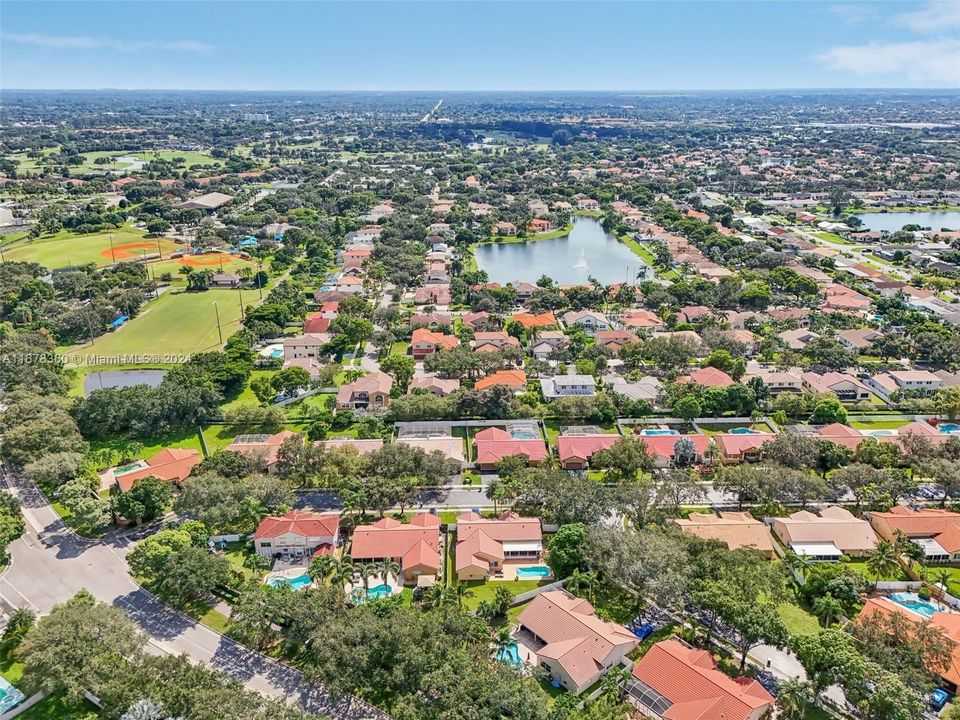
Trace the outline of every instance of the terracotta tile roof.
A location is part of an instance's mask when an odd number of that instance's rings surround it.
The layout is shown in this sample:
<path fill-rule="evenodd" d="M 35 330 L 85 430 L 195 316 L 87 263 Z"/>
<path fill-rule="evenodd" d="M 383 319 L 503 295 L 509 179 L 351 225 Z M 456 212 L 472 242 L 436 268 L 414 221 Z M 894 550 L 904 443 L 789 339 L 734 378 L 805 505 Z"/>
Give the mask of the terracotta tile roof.
<path fill-rule="evenodd" d="M 873 512 L 869 514 L 871 522 L 879 531 L 888 530 L 890 535 L 894 535 L 898 529 L 909 537 L 931 537 L 949 553 L 960 551 L 960 514 L 937 508 L 923 508 L 916 510 L 898 504 L 888 512 Z"/>
<path fill-rule="evenodd" d="M 592 606 L 586 600 L 575 597 L 563 590 L 543 592 L 536 596 L 518 616 L 518 622 L 546 643 L 536 654 L 556 660 L 578 686 L 592 678 L 602 669 L 604 662 L 615 648 L 626 645 L 632 648 L 639 642 L 629 630 L 615 623 L 604 621 L 597 617 Z"/>
<path fill-rule="evenodd" d="M 413 331 L 411 339 L 411 344 L 427 344 L 435 346 L 439 349 L 453 349 L 459 345 L 459 340 L 454 336 L 431 331 L 426 328 L 418 328 Z"/>
<path fill-rule="evenodd" d="M 122 492 L 128 492 L 137 480 L 153 477 L 170 482 L 181 482 L 188 477 L 192 468 L 201 462 L 200 453 L 196 450 L 167 448 L 159 452 L 147 460 L 148 467 L 115 476 L 116 481 Z"/>
<path fill-rule="evenodd" d="M 382 518 L 371 525 L 359 526 L 354 530 L 350 555 L 355 560 L 363 560 L 388 557 L 399 558 L 403 567 L 407 568 L 414 564 L 423 565 L 438 571 L 440 567 L 439 544 L 439 530 L 440 522 L 438 516 L 422 513 L 413 517 L 407 525 L 391 518 Z"/>
<path fill-rule="evenodd" d="M 322 312 L 315 312 L 306 318 L 303 329 L 304 334 L 312 334 L 327 333 L 331 322 L 331 318 L 324 317 Z"/>
<path fill-rule="evenodd" d="M 282 516 L 267 516 L 259 524 L 253 536 L 254 540 L 275 538 L 289 533 L 307 538 L 336 537 L 339 529 L 340 519 L 339 515 L 318 515 L 308 512 L 292 511 Z"/>
<path fill-rule="evenodd" d="M 263 442 L 245 443 L 233 443 L 225 448 L 226 450 L 239 453 L 249 458 L 257 460 L 262 459 L 268 466 L 274 464 L 277 460 L 280 446 L 284 440 L 295 435 L 292 431 L 284 430 L 266 438 Z"/>
<path fill-rule="evenodd" d="M 678 440 L 682 438 L 687 438 L 692 441 L 697 454 L 702 457 L 706 454 L 709 444 L 709 437 L 704 435 L 692 434 L 686 435 L 668 435 L 646 436 L 642 437 L 647 446 L 648 452 L 651 456 L 655 458 L 659 457 L 672 459 L 675 454 L 675 446 Z"/>
<path fill-rule="evenodd" d="M 389 394 L 393 384 L 393 378 L 389 375 L 379 371 L 365 375 L 350 383 L 347 383 L 339 387 L 337 394 L 337 400 L 339 404 L 344 404 L 349 403 L 352 399 L 354 394 L 362 392 L 380 392 L 385 394 Z"/>
<path fill-rule="evenodd" d="M 765 444 L 773 440 L 775 436 L 768 433 L 746 433 L 742 434 L 720 433 L 713 436 L 714 441 L 718 443 L 726 458 L 740 458 L 746 453 L 758 450 Z"/>
<path fill-rule="evenodd" d="M 520 313 L 512 315 L 513 320 L 520 323 L 525 328 L 529 328 L 536 327 L 541 328 L 557 326 L 557 322 L 556 318 L 552 312 L 540 313 L 542 314 Z"/>
<path fill-rule="evenodd" d="M 689 647 L 677 640 L 656 642 L 633 669 L 632 675 L 673 704 L 662 716 L 668 720 L 748 720 L 760 708 L 771 708 L 775 699 L 759 683 L 748 678 L 733 679 L 718 670 L 709 652 Z"/>
<path fill-rule="evenodd" d="M 481 390 L 495 386 L 500 385 L 520 390 L 526 390 L 527 380 L 524 370 L 500 370 L 477 381 L 474 385 L 475 389 Z"/>
<path fill-rule="evenodd" d="M 712 513 L 692 513 L 685 519 L 681 518 L 671 521 L 685 532 L 706 539 L 718 540 L 726 544 L 731 549 L 751 547 L 766 553 L 773 552 L 773 541 L 768 527 L 745 512 L 722 512 L 718 515 Z"/>
<path fill-rule="evenodd" d="M 603 345 L 614 343 L 619 344 L 634 343 L 638 342 L 639 338 L 634 333 L 623 330 L 601 330 L 596 332 L 595 337 L 597 343 Z"/>
<path fill-rule="evenodd" d="M 686 376 L 677 377 L 676 383 L 691 383 L 707 387 L 727 387 L 734 384 L 734 380 L 726 373 L 714 367 L 697 368 Z"/>
<path fill-rule="evenodd" d="M 832 542 L 841 552 L 870 550 L 877 546 L 877 537 L 867 521 L 859 519 L 845 509 L 837 506 L 831 506 L 821 511 L 819 516 L 803 509 L 784 518 L 774 518 L 772 528 L 787 544 L 795 543 Z"/>
<path fill-rule="evenodd" d="M 589 460 L 596 451 L 603 449 L 608 449 L 624 438 L 620 436 L 612 434 L 602 435 L 574 436 L 559 435 L 556 439 L 560 462 L 572 460 Z"/>
<path fill-rule="evenodd" d="M 543 440 L 535 439 L 514 439 L 502 430 L 497 433 L 488 433 L 498 428 L 488 428 L 475 436 L 475 443 L 477 454 L 476 463 L 486 465 L 493 464 L 507 457 L 518 456 L 526 456 L 531 463 L 539 463 L 545 459 L 547 450 Z M 500 433 L 506 436 L 505 439 Z"/>

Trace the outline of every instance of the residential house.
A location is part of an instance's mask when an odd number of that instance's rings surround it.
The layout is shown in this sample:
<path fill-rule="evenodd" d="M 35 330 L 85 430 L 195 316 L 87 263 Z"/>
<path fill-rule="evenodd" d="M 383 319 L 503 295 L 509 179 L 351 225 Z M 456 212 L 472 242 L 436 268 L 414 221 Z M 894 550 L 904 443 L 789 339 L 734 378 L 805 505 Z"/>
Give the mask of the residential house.
<path fill-rule="evenodd" d="M 322 335 L 327 333 L 332 319 L 325 316 L 322 311 L 318 311 L 307 316 L 305 320 L 303 330 L 305 335 Z"/>
<path fill-rule="evenodd" d="M 424 390 L 437 397 L 447 397 L 461 386 L 459 379 L 446 379 L 433 376 L 422 376 L 420 377 L 415 377 L 411 382 L 408 389 L 408 393 L 412 393 L 416 390 Z"/>
<path fill-rule="evenodd" d="M 418 288 L 414 291 L 414 303 L 417 305 L 427 305 L 446 306 L 450 304 L 452 297 L 449 285 L 444 285 L 431 285 Z"/>
<path fill-rule="evenodd" d="M 519 340 L 505 332 L 501 331 L 479 331 L 474 333 L 473 347 L 476 352 L 497 352 L 505 346 L 510 345 L 516 347 L 520 347 Z"/>
<path fill-rule="evenodd" d="M 344 273 L 334 282 L 334 291 L 341 292 L 350 295 L 361 293 L 363 290 L 363 281 L 357 277 Z"/>
<path fill-rule="evenodd" d="M 678 311 L 676 319 L 678 323 L 693 323 L 702 318 L 711 316 L 713 312 L 709 307 L 702 306 L 685 306 Z"/>
<path fill-rule="evenodd" d="M 284 362 L 299 358 L 317 358 L 318 350 L 330 340 L 330 335 L 323 333 L 313 333 L 284 338 L 283 343 Z"/>
<path fill-rule="evenodd" d="M 960 560 L 960 514 L 937 508 L 926 508 L 914 509 L 901 505 L 897 505 L 887 512 L 873 512 L 867 513 L 870 523 L 879 536 L 889 542 L 896 542 L 899 533 L 923 546 L 928 561 L 941 562 Z"/>
<path fill-rule="evenodd" d="M 537 199 L 533 199 L 527 202 L 529 211 L 534 218 L 541 218 L 546 217 L 549 213 L 549 209 L 547 204 L 541 200 Z"/>
<path fill-rule="evenodd" d="M 875 341 L 883 336 L 881 333 L 869 328 L 844 330 L 837 333 L 837 339 L 843 346 L 860 354 L 869 349 Z"/>
<path fill-rule="evenodd" d="M 408 326 L 413 329 L 420 327 L 452 327 L 453 323 L 453 317 L 451 313 L 436 312 L 431 313 L 415 313 L 411 315 L 408 321 Z"/>
<path fill-rule="evenodd" d="M 476 467 L 482 471 L 493 471 L 499 461 L 507 457 L 522 456 L 526 457 L 529 465 L 539 465 L 546 457 L 547 449 L 543 440 L 539 438 L 520 437 L 516 438 L 508 431 L 495 427 L 489 427 L 473 435 L 476 454 Z"/>
<path fill-rule="evenodd" d="M 524 370 L 500 370 L 479 380 L 474 384 L 474 388 L 478 390 L 482 390 L 497 386 L 507 387 L 516 393 L 521 393 L 526 391 L 527 387 L 527 379 Z"/>
<path fill-rule="evenodd" d="M 442 436 L 420 437 L 401 437 L 397 439 L 397 443 L 420 449 L 427 453 L 439 452 L 448 460 L 455 461 L 461 468 L 467 461 L 464 451 L 464 438 L 448 435 Z"/>
<path fill-rule="evenodd" d="M 291 431 L 284 430 L 272 435 L 240 435 L 234 438 L 233 442 L 225 448 L 226 451 L 239 453 L 244 456 L 260 469 L 272 474 L 276 472 L 280 446 L 286 440 L 297 435 Z"/>
<path fill-rule="evenodd" d="M 650 310 L 631 310 L 625 313 L 620 319 L 620 323 L 625 327 L 633 328 L 639 330 L 648 330 L 653 331 L 664 330 L 666 326 L 665 322 L 655 313 Z"/>
<path fill-rule="evenodd" d="M 274 558 L 286 554 L 309 558 L 315 556 L 332 554 L 339 540 L 340 516 L 335 514 L 323 515 L 293 510 L 281 516 L 267 516 L 259 524 L 252 537 L 256 554 L 266 558 Z"/>
<path fill-rule="evenodd" d="M 513 236 L 517 235 L 517 227 L 513 223 L 502 221 L 493 225 L 493 234 L 496 236 Z"/>
<path fill-rule="evenodd" d="M 450 350 L 456 348 L 459 344 L 459 340 L 454 336 L 431 331 L 425 328 L 418 328 L 413 331 L 411 341 L 410 349 L 412 357 L 416 360 L 420 360 L 432 354 L 441 350 Z"/>
<path fill-rule="evenodd" d="M 639 710 L 638 715 L 659 720 L 759 720 L 770 715 L 776 699 L 755 680 L 746 677 L 732 678 L 718 669 L 710 651 L 691 647 L 678 639 L 672 638 L 654 644 L 635 665 L 625 685 L 626 698 Z"/>
<path fill-rule="evenodd" d="M 823 308 L 827 310 L 834 310 L 861 313 L 869 309 L 872 302 L 870 298 L 863 295 L 843 285 L 834 284 L 828 286 L 824 289 L 825 301 Z"/>
<path fill-rule="evenodd" d="M 528 225 L 528 232 L 535 233 L 543 233 L 548 232 L 553 229 L 553 225 L 549 220 L 542 218 L 533 218 Z"/>
<path fill-rule="evenodd" d="M 853 402 L 870 399 L 872 394 L 869 388 L 857 378 L 847 373 L 829 372 L 822 374 L 810 372 L 803 372 L 801 378 L 805 388 L 817 393 L 831 393 L 843 402 Z"/>
<path fill-rule="evenodd" d="M 943 386 L 942 379 L 932 372 L 924 370 L 895 370 L 878 374 L 863 381 L 866 385 L 884 400 L 889 401 L 894 394 L 915 393 L 933 394 Z"/>
<path fill-rule="evenodd" d="M 524 302 L 530 299 L 535 292 L 539 289 L 536 285 L 523 281 L 514 281 L 509 285 L 512 286 L 516 293 L 516 299 L 520 302 Z"/>
<path fill-rule="evenodd" d="M 760 377 L 760 378 L 769 391 L 773 395 L 785 392 L 801 394 L 804 390 L 802 377 L 798 374 L 787 372 L 764 372 L 750 377 Z"/>
<path fill-rule="evenodd" d="M 378 409 L 386 408 L 389 404 L 393 381 L 392 376 L 378 371 L 363 376 L 352 382 L 341 385 L 337 393 L 337 406 L 339 410 Z"/>
<path fill-rule="evenodd" d="M 455 562 L 457 577 L 459 581 L 480 580 L 490 577 L 507 580 L 517 579 L 516 570 L 519 565 L 542 562 L 543 553 L 543 538 L 540 518 L 522 517 L 508 510 L 495 519 L 487 519 L 474 512 L 461 513 L 457 518 L 456 531 Z"/>
<path fill-rule="evenodd" d="M 181 483 L 189 476 L 192 469 L 202 461 L 198 450 L 188 449 L 166 448 L 157 453 L 146 460 L 135 463 L 136 467 L 121 473 L 116 468 L 113 472 L 113 478 L 121 492 L 128 492 L 133 486 L 135 482 L 150 477 L 154 477 L 165 482 Z"/>
<path fill-rule="evenodd" d="M 593 335 L 598 331 L 611 330 L 611 324 L 604 314 L 594 311 L 586 310 L 584 311 L 570 311 L 564 314 L 563 318 L 565 326 L 569 328 L 576 327 L 580 327 L 589 335 Z"/>
<path fill-rule="evenodd" d="M 440 520 L 435 514 L 421 513 L 412 517 L 409 523 L 402 523 L 392 518 L 383 518 L 370 525 L 358 526 L 352 536 L 349 554 L 354 562 L 375 563 L 388 559 L 397 562 L 400 566 L 399 580 L 406 584 L 419 584 L 422 577 L 428 585 L 440 578 L 442 565 L 440 553 Z"/>
<path fill-rule="evenodd" d="M 756 354 L 761 339 L 754 333 L 748 330 L 740 329 L 729 329 L 720 331 L 720 335 L 743 346 L 746 356 L 752 356 Z"/>
<path fill-rule="evenodd" d="M 686 518 L 678 518 L 670 521 L 685 533 L 705 539 L 723 542 L 729 549 L 752 548 L 763 554 L 768 559 L 774 556 L 773 541 L 768 527 L 762 522 L 755 519 L 749 512 L 720 512 L 719 515 L 712 512 L 693 512 Z"/>
<path fill-rule="evenodd" d="M 481 327 L 489 325 L 491 321 L 491 314 L 485 311 L 481 311 L 477 312 L 467 312 L 462 315 L 461 318 L 462 323 L 474 330 L 477 330 Z"/>
<path fill-rule="evenodd" d="M 600 204 L 597 200 L 586 197 L 582 197 L 577 200 L 577 208 L 580 210 L 594 211 L 599 210 Z"/>
<path fill-rule="evenodd" d="M 556 438 L 555 442 L 557 446 L 560 463 L 562 468 L 568 470 L 584 470 L 588 467 L 590 459 L 593 454 L 600 450 L 608 449 L 624 438 L 617 434 L 598 434 L 596 435 L 561 435 Z"/>
<path fill-rule="evenodd" d="M 713 441 L 721 453 L 722 461 L 726 464 L 733 464 L 743 462 L 755 462 L 761 459 L 762 447 L 768 442 L 772 441 L 776 436 L 770 433 L 763 433 L 757 432 L 740 434 L 732 433 L 719 433 L 713 436 Z"/>
<path fill-rule="evenodd" d="M 708 366 L 709 367 L 695 369 L 685 376 L 678 377 L 675 382 L 678 383 L 689 383 L 699 385 L 705 387 L 727 387 L 734 384 L 735 381 L 726 373 L 716 368 Z"/>
<path fill-rule="evenodd" d="M 701 358 L 706 357 L 709 352 L 709 348 L 703 341 L 701 337 L 693 330 L 663 332 L 657 331 L 653 332 L 652 337 L 678 340 L 686 343 L 694 357 Z"/>
<path fill-rule="evenodd" d="M 771 528 L 773 532 L 786 547 L 799 555 L 805 555 L 814 560 L 839 560 L 842 555 L 850 557 L 865 557 L 878 545 L 876 535 L 868 522 L 857 518 L 846 509 L 838 506 L 830 506 L 820 511 L 819 516 L 807 510 L 798 511 L 786 517 L 773 518 Z"/>
<path fill-rule="evenodd" d="M 532 343 L 531 352 L 534 357 L 541 360 L 546 360 L 555 348 L 565 347 L 569 342 L 566 336 L 562 331 L 557 330 L 555 331 L 544 331 L 540 332 Z"/>
<path fill-rule="evenodd" d="M 742 311 L 728 310 L 723 313 L 732 330 L 743 330 L 762 325 L 764 317 L 760 314 L 752 311 Z"/>
<path fill-rule="evenodd" d="M 232 204 L 234 198 L 232 196 L 217 192 L 212 192 L 175 204 L 173 207 L 180 210 L 197 209 L 211 212 L 222 207 Z"/>
<path fill-rule="evenodd" d="M 592 685 L 610 669 L 619 665 L 626 655 L 638 645 L 638 639 L 623 626 L 598 618 L 589 602 L 560 589 L 544 592 L 536 596 L 518 616 L 515 637 L 532 653 L 537 665 L 547 673 L 548 677 L 570 692 L 578 694 Z"/>
<path fill-rule="evenodd" d="M 776 336 L 781 340 L 788 349 L 792 350 L 801 351 L 812 341 L 821 337 L 818 333 L 802 328 L 788 330 L 780 333 Z"/>
<path fill-rule="evenodd" d="M 529 329 L 534 328 L 541 329 L 557 327 L 558 325 L 556 318 L 552 312 L 539 313 L 541 314 L 523 313 L 516 313 L 511 316 L 512 320 L 521 324 L 524 329 Z"/>
<path fill-rule="evenodd" d="M 322 446 L 325 450 L 333 450 L 341 448 L 348 447 L 355 451 L 360 455 L 366 455 L 382 448 L 385 442 L 379 438 L 361 439 L 350 437 L 337 437 L 315 442 L 315 444 Z"/>
<path fill-rule="evenodd" d="M 653 460 L 655 467 L 661 469 L 670 467 L 675 464 L 690 465 L 704 464 L 711 440 L 708 436 L 699 434 L 678 435 L 649 435 L 643 437 L 649 454 Z M 677 458 L 678 450 L 687 451 L 692 449 L 692 456 Z"/>
<path fill-rule="evenodd" d="M 559 375 L 547 378 L 542 378 L 539 383 L 545 400 L 549 401 L 557 398 L 579 396 L 594 396 L 596 392 L 596 382 L 593 376 L 589 375 L 569 374 L 571 375 Z"/>
<path fill-rule="evenodd" d="M 617 375 L 609 375 L 602 378 L 612 392 L 626 397 L 635 401 L 643 400 L 654 406 L 658 404 L 663 392 L 663 386 L 660 380 L 653 376 L 644 376 L 631 383 Z"/>

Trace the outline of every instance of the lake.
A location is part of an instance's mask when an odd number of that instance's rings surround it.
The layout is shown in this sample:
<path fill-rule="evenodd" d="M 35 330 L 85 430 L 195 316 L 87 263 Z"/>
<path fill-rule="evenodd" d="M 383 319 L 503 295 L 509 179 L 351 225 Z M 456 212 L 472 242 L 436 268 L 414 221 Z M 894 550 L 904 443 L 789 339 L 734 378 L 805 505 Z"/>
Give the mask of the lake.
<path fill-rule="evenodd" d="M 146 369 L 138 370 L 93 371 L 84 376 L 83 389 L 85 395 L 89 395 L 92 391 L 105 388 L 129 387 L 134 385 L 143 384 L 153 387 L 159 386 L 166 374 L 165 370 Z"/>
<path fill-rule="evenodd" d="M 636 275 L 647 267 L 643 260 L 613 236 L 604 231 L 600 222 L 594 218 L 574 216 L 572 233 L 564 237 L 519 243 L 478 245 L 474 250 L 478 268 L 487 272 L 490 281 L 504 284 L 515 281 L 535 282 L 544 274 L 560 284 L 586 284 L 591 276 L 604 284 L 636 280 Z"/>
<path fill-rule="evenodd" d="M 943 228 L 960 229 L 960 211 L 925 211 L 919 212 L 858 213 L 854 215 L 862 220 L 864 224 L 863 229 L 894 232 L 900 230 L 904 225 L 915 224 L 925 228 L 928 227 L 935 231 L 939 231 Z"/>

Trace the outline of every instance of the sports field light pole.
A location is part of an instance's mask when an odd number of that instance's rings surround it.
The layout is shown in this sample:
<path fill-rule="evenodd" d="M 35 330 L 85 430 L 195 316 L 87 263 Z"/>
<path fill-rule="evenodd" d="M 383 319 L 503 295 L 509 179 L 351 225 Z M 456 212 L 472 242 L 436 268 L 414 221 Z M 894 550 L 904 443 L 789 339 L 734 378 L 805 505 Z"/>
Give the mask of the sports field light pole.
<path fill-rule="evenodd" d="M 113 243 L 113 235 L 111 232 L 108 236 L 110 245 L 112 262 L 115 264 L 116 262 Z"/>
<path fill-rule="evenodd" d="M 239 295 L 240 305 L 242 320 L 245 319 L 245 315 L 243 302 L 242 297 L 242 287 L 238 284 L 237 288 Z"/>
<path fill-rule="evenodd" d="M 219 314 L 217 302 L 213 300 L 213 304 L 215 311 L 216 315 L 218 334 L 221 347 L 223 344 L 222 334 Z"/>
<path fill-rule="evenodd" d="M 156 239 L 159 259 L 162 260 L 162 254 L 160 242 L 160 235 L 158 234 Z"/>

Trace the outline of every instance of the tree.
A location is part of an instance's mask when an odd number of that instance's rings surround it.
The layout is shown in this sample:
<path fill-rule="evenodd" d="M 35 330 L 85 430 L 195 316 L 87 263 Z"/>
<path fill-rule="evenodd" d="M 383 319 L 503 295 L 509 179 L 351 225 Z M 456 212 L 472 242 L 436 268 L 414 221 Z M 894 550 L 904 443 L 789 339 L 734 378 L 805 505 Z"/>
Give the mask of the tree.
<path fill-rule="evenodd" d="M 575 569 L 567 579 L 566 589 L 575 594 L 581 594 L 592 602 L 594 599 L 599 582 L 596 572 L 582 572 Z"/>
<path fill-rule="evenodd" d="M 446 599 L 457 607 L 458 610 L 462 610 L 464 601 L 468 598 L 474 596 L 475 594 L 464 581 L 454 581 L 448 587 L 446 591 Z"/>
<path fill-rule="evenodd" d="M 405 392 L 414 376 L 415 366 L 414 360 L 410 357 L 398 355 L 389 355 L 380 361 L 380 368 L 382 371 L 392 375 L 400 392 Z"/>
<path fill-rule="evenodd" d="M 280 638 L 274 621 L 278 610 L 272 596 L 274 590 L 264 585 L 250 585 L 231 604 L 230 618 L 226 634 L 233 639 L 255 649 L 263 651 Z"/>
<path fill-rule="evenodd" d="M 5 658 L 10 658 L 14 652 L 19 646 L 26 634 L 34 627 L 37 618 L 35 612 L 27 608 L 17 608 L 10 613 L 0 641 L 0 651 Z"/>
<path fill-rule="evenodd" d="M 847 414 L 846 410 L 837 398 L 833 396 L 829 396 L 822 399 L 817 403 L 811 416 L 811 423 L 822 425 L 836 423 L 846 424 Z"/>
<path fill-rule="evenodd" d="M 151 521 L 163 515 L 170 504 L 173 496 L 173 490 L 170 483 L 154 477 L 148 477 L 135 481 L 131 489 L 120 495 L 116 502 L 116 509 L 122 516 L 139 524 L 144 521 Z"/>
<path fill-rule="evenodd" d="M 937 412 L 952 421 L 957 420 L 960 415 L 960 386 L 954 386 L 939 389 L 935 396 L 934 402 Z"/>
<path fill-rule="evenodd" d="M 814 566 L 813 562 L 807 554 L 798 554 L 792 550 L 788 550 L 785 557 L 785 561 L 792 571 L 799 573 L 805 582 L 807 575 Z"/>
<path fill-rule="evenodd" d="M 296 366 L 291 366 L 278 371 L 271 379 L 271 384 L 273 388 L 277 393 L 290 397 L 295 396 L 298 391 L 309 386 L 311 381 L 310 373 L 306 369 Z"/>
<path fill-rule="evenodd" d="M 689 421 L 701 415 L 702 411 L 700 403 L 691 395 L 686 395 L 674 404 L 673 411 L 677 416 L 685 420 Z"/>
<path fill-rule="evenodd" d="M 937 458 L 923 464 L 922 471 L 924 475 L 942 486 L 943 493 L 940 499 L 940 506 L 945 508 L 946 500 L 950 497 L 955 497 L 960 494 L 960 461 Z"/>
<path fill-rule="evenodd" d="M 581 523 L 575 523 L 560 526 L 549 542 L 547 553 L 547 562 L 553 571 L 556 578 L 563 578 L 584 567 L 584 544 L 586 540 L 586 527 Z"/>
<path fill-rule="evenodd" d="M 598 450 L 591 458 L 591 465 L 596 468 L 607 469 L 609 478 L 614 481 L 620 482 L 636 478 L 638 472 L 649 472 L 653 466 L 653 460 L 648 451 L 646 442 L 641 438 L 624 437 L 616 442 L 609 448 Z"/>
<path fill-rule="evenodd" d="M 780 684 L 777 699 L 777 706 L 780 710 L 783 720 L 802 720 L 809 706 L 813 705 L 815 698 L 812 686 L 807 682 L 800 680 L 788 680 Z"/>
<path fill-rule="evenodd" d="M 802 435 L 790 433 L 781 433 L 763 445 L 763 451 L 764 459 L 796 470 L 813 468 L 817 466 L 820 450 L 817 440 Z"/>
<path fill-rule="evenodd" d="M 868 569 L 875 577 L 875 583 L 879 581 L 890 577 L 900 570 L 900 563 L 895 546 L 887 541 L 880 541 L 874 549 L 868 555 L 866 561 L 866 565 Z"/>
<path fill-rule="evenodd" d="M 841 603 L 837 600 L 829 593 L 815 599 L 812 606 L 813 613 L 816 615 L 822 626 L 829 628 L 833 623 L 841 614 L 843 609 Z"/>
<path fill-rule="evenodd" d="M 779 615 L 777 605 L 769 601 L 763 600 L 758 602 L 740 603 L 731 603 L 721 612 L 721 616 L 728 626 L 735 630 L 737 635 L 734 645 L 740 652 L 740 671 L 744 672 L 748 651 L 759 644 L 769 644 L 778 647 L 787 646 L 790 636 Z"/>

